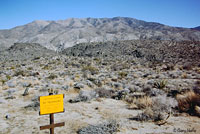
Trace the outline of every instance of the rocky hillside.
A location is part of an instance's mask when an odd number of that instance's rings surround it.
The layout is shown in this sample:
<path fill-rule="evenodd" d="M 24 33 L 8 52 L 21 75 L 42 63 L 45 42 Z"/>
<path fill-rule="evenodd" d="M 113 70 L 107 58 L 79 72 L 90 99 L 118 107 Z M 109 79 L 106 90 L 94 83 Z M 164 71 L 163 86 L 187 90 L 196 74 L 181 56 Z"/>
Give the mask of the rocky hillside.
<path fill-rule="evenodd" d="M 67 49 L 63 50 L 63 53 L 70 56 L 74 56 L 95 57 L 108 57 L 112 58 L 117 57 L 123 57 L 127 58 L 130 57 L 130 59 L 135 58 L 141 59 L 142 60 L 146 62 L 146 61 L 157 62 L 162 62 L 179 63 L 183 64 L 187 62 L 195 64 L 195 63 L 199 64 L 200 62 L 200 42 L 198 41 L 183 41 L 179 42 L 175 41 L 164 41 L 156 40 L 158 41 L 146 40 L 132 40 L 128 41 L 119 41 L 111 42 L 89 43 L 85 43 L 79 44 Z"/>
<path fill-rule="evenodd" d="M 14 43 L 14 45 L 7 49 L 3 51 L 0 51 L 0 60 L 3 62 L 10 61 L 15 62 L 28 60 L 36 60 L 41 58 L 42 57 L 51 57 L 56 55 L 56 53 L 55 52 L 44 47 L 39 44 L 35 43 Z"/>
<path fill-rule="evenodd" d="M 29 43 L 38 43 L 50 49 L 55 50 L 62 50 L 65 48 L 70 47 L 74 45 L 79 43 L 90 42 L 101 42 L 121 40 L 149 39 L 158 40 L 174 40 L 178 41 L 187 40 L 200 40 L 200 31 L 191 29 L 184 28 L 172 27 L 157 23 L 151 22 L 147 22 L 139 20 L 133 18 L 121 17 L 116 17 L 114 18 L 81 18 L 83 19 L 71 18 L 66 20 L 52 21 L 34 21 L 28 24 L 21 26 L 16 27 L 8 30 L 0 30 L 0 50 L 8 48 L 16 42 Z"/>

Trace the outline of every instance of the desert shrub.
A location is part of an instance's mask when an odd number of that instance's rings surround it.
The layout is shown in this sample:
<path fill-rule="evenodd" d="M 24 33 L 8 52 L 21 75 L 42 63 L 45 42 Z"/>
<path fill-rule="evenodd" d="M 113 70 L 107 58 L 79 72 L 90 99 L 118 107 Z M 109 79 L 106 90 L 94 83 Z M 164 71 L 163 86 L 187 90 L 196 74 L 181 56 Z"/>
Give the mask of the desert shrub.
<path fill-rule="evenodd" d="M 170 113 L 172 113 L 172 108 L 175 108 L 177 104 L 176 100 L 172 98 L 167 97 L 162 95 L 163 96 L 159 95 L 161 96 L 154 97 L 152 98 L 152 102 L 151 107 L 146 107 L 144 111 L 145 112 L 143 112 L 132 118 L 131 119 L 139 121 L 158 121 L 165 120 L 169 118 Z"/>
<path fill-rule="evenodd" d="M 22 66 L 18 64 L 17 63 L 16 67 L 19 68 Z"/>
<path fill-rule="evenodd" d="M 40 58 L 41 57 L 36 57 L 32 60 L 39 60 Z"/>
<path fill-rule="evenodd" d="M 100 64 L 101 63 L 101 59 L 99 58 L 94 58 L 94 62 L 95 60 L 97 64 Z"/>
<path fill-rule="evenodd" d="M 191 63 L 186 63 L 181 67 L 185 70 L 192 70 L 193 66 Z"/>
<path fill-rule="evenodd" d="M 24 76 L 27 74 L 23 71 L 23 70 L 19 70 L 15 72 L 14 76 L 21 76 L 19 75 Z"/>
<path fill-rule="evenodd" d="M 157 119 L 156 115 L 155 115 L 153 110 L 150 108 L 148 108 L 143 111 L 145 112 L 140 113 L 134 117 L 129 119 L 132 119 L 130 120 L 143 121 L 150 121 L 151 120 L 152 121 L 156 118 Z"/>
<path fill-rule="evenodd" d="M 114 92 L 113 90 L 109 90 L 104 88 L 96 88 L 95 91 L 99 98 L 100 97 L 107 98 L 111 98 Z"/>
<path fill-rule="evenodd" d="M 10 80 L 12 77 L 10 75 L 6 75 L 7 80 Z"/>
<path fill-rule="evenodd" d="M 188 74 L 184 72 L 181 76 L 181 78 L 185 79 L 189 76 L 186 75 Z"/>
<path fill-rule="evenodd" d="M 13 66 L 9 68 L 12 70 L 17 69 Z"/>
<path fill-rule="evenodd" d="M 74 88 L 80 90 L 82 88 L 84 88 L 84 84 L 80 83 L 74 83 Z"/>
<path fill-rule="evenodd" d="M 143 121 L 153 121 L 155 122 L 165 120 L 164 124 L 169 117 L 171 115 L 168 113 L 163 113 L 156 111 L 154 111 L 150 108 L 146 108 L 144 112 L 140 113 L 134 117 L 129 119 L 132 119 L 130 120 Z"/>
<path fill-rule="evenodd" d="M 93 74 L 98 74 L 99 70 L 95 67 L 91 66 L 84 66 L 82 69 L 82 71 L 90 71 L 92 75 Z"/>
<path fill-rule="evenodd" d="M 75 103 L 84 101 L 83 102 L 89 101 L 97 96 L 95 91 L 85 91 L 81 90 L 78 96 L 74 99 L 69 100 L 70 103 Z"/>
<path fill-rule="evenodd" d="M 114 64 L 109 68 L 113 71 L 116 71 L 125 69 L 129 69 L 130 67 L 131 66 L 127 63 L 117 63 L 119 64 Z"/>
<path fill-rule="evenodd" d="M 153 105 L 152 109 L 155 111 L 164 112 L 170 113 L 168 112 L 172 113 L 170 112 L 176 112 L 172 110 L 176 108 L 178 104 L 176 100 L 176 99 L 169 97 L 168 97 L 165 95 L 158 95 L 160 96 L 152 97 L 153 102 L 152 107 Z"/>
<path fill-rule="evenodd" d="M 145 92 L 147 96 L 156 96 L 165 94 L 165 91 L 157 89 L 158 88 L 152 88 L 150 84 L 149 86 L 148 84 L 144 86 L 143 90 L 144 94 Z"/>
<path fill-rule="evenodd" d="M 154 83 L 154 87 L 160 89 L 162 89 L 166 87 L 167 83 L 167 81 L 165 80 L 159 80 L 161 81 L 157 81 Z"/>
<path fill-rule="evenodd" d="M 124 78 L 129 74 L 126 72 L 119 72 L 118 75 L 120 78 Z"/>
<path fill-rule="evenodd" d="M 178 102 L 178 107 L 180 112 L 186 112 L 192 115 L 194 115 L 199 112 L 195 110 L 196 106 L 200 106 L 200 95 L 195 93 L 194 91 L 188 91 L 182 94 L 178 94 L 176 97 L 176 98 Z"/>
<path fill-rule="evenodd" d="M 164 71 L 174 70 L 174 64 L 169 64 L 171 63 L 167 64 L 161 69 Z"/>
<path fill-rule="evenodd" d="M 33 70 L 33 67 L 28 67 L 27 70 Z"/>
<path fill-rule="evenodd" d="M 3 79 L 2 79 L 0 79 L 0 81 L 2 84 L 3 86 L 7 81 Z"/>
<path fill-rule="evenodd" d="M 94 84 L 99 87 L 101 87 L 103 85 L 102 81 L 97 79 L 97 80 L 94 81 Z"/>
<path fill-rule="evenodd" d="M 48 70 L 50 69 L 50 66 L 49 65 L 46 65 L 41 69 Z"/>
<path fill-rule="evenodd" d="M 116 121 L 107 121 L 109 122 L 105 122 L 97 125 L 90 125 L 86 127 L 79 129 L 77 133 L 80 134 L 112 134 L 118 131 L 119 125 L 120 124 L 116 123 Z"/>
<path fill-rule="evenodd" d="M 125 99 L 127 103 L 128 101 L 129 104 L 129 108 L 132 109 L 144 109 L 148 107 L 152 107 L 152 98 L 148 96 L 144 96 L 144 97 L 137 98 L 135 97 L 131 98 L 127 98 Z"/>
<path fill-rule="evenodd" d="M 52 80 L 58 77 L 58 76 L 54 74 L 51 74 L 46 78 Z"/>
<path fill-rule="evenodd" d="M 126 98 L 130 92 L 130 90 L 128 89 L 122 89 L 124 90 L 119 90 L 113 93 L 112 98 L 118 100 L 122 100 Z"/>

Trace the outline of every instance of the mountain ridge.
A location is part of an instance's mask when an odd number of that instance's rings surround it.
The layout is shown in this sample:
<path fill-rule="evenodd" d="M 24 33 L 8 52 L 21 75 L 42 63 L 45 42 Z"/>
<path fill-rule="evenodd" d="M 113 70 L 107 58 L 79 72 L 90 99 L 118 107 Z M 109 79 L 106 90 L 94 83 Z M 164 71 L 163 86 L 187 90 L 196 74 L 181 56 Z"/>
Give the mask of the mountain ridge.
<path fill-rule="evenodd" d="M 53 50 L 60 51 L 66 48 L 74 46 L 76 44 L 82 43 L 97 42 L 101 42 L 123 40 L 138 40 L 142 39 L 142 40 L 146 39 L 155 40 L 173 40 L 178 41 L 189 40 L 193 40 L 200 41 L 200 31 L 188 28 L 172 27 L 162 24 L 154 22 L 148 22 L 127 17 L 114 17 L 112 18 L 71 18 L 64 20 L 51 21 L 37 20 L 30 23 L 7 30 L 0 30 L 0 49 L 8 48 L 15 43 L 38 43 L 47 48 Z"/>
<path fill-rule="evenodd" d="M 199 30 L 200 32 L 200 26 L 196 27 L 195 27 L 192 29 Z"/>

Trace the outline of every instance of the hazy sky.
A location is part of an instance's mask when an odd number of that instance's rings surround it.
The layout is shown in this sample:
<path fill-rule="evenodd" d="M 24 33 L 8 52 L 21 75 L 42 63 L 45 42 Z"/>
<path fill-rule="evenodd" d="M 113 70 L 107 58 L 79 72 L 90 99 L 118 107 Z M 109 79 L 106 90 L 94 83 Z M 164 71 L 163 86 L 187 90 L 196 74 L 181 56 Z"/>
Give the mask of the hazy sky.
<path fill-rule="evenodd" d="M 193 27 L 200 26 L 200 0 L 0 0 L 0 29 L 6 29 L 25 24 L 31 22 L 35 20 L 63 20 L 69 18 L 83 18 L 90 17 L 101 18 L 105 17 L 109 18 L 118 16 L 125 17 L 131 17 L 142 20 L 154 22 L 158 22 L 164 24 L 172 26 L 187 27 Z"/>

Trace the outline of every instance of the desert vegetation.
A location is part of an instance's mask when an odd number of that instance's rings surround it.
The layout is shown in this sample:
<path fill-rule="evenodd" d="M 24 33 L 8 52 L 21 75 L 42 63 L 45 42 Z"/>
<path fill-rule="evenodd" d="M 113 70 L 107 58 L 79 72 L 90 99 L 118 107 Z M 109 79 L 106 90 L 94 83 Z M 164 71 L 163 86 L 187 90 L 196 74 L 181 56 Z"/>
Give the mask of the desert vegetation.
<path fill-rule="evenodd" d="M 26 52 L 21 51 L 20 47 L 24 48 L 24 44 L 17 44 L 6 51 L 15 52 L 13 56 L 9 56 L 5 51 L 0 54 L 0 99 L 1 117 L 4 118 L 0 121 L 1 133 L 47 133 L 49 130 L 39 131 L 39 125 L 45 125 L 48 121 L 48 117 L 42 117 L 38 115 L 39 107 L 38 97 L 48 95 L 50 90 L 55 94 L 65 94 L 64 102 L 65 112 L 61 114 L 56 115 L 55 120 L 60 122 L 64 121 L 66 123 L 65 127 L 55 128 L 56 133 L 85 134 L 116 134 L 149 133 L 174 133 L 173 128 L 190 129 L 194 128 L 196 132 L 200 131 L 199 127 L 200 105 L 200 68 L 197 57 L 190 57 L 185 59 L 185 63 L 193 62 L 193 64 L 182 64 L 185 58 L 169 57 L 162 57 L 160 53 L 154 57 L 164 60 L 169 62 L 159 61 L 153 58 L 148 59 L 149 53 L 140 48 L 140 52 L 133 50 L 134 54 L 129 56 L 123 54 L 119 55 L 120 52 L 111 52 L 115 56 L 96 55 L 96 50 L 91 51 L 92 55 L 86 55 L 82 52 L 82 56 L 74 56 L 72 50 L 65 50 L 62 54 L 53 52 L 42 47 L 36 47 L 26 44 Z M 197 43 L 193 51 L 199 50 L 199 44 Z M 154 43 L 156 42 L 142 41 L 148 43 Z M 123 40 L 122 45 L 127 44 Z M 177 61 L 177 63 L 172 63 L 172 61 Z M 175 52 L 171 51 L 172 55 Z M 128 44 L 132 42 L 127 41 Z M 127 51 L 123 50 L 125 54 Z"/>

